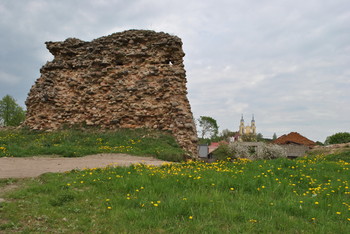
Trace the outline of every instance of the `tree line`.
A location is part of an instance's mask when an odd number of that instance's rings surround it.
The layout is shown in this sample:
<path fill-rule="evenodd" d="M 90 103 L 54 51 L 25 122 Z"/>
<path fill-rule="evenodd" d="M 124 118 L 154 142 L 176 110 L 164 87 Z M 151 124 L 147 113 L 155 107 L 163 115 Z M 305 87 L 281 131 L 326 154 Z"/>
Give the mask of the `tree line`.
<path fill-rule="evenodd" d="M 219 127 L 216 120 L 214 118 L 207 116 L 199 116 L 201 117 L 194 121 L 198 124 L 197 128 L 198 132 L 199 142 L 201 144 L 209 144 L 212 142 L 229 141 L 229 138 L 233 137 L 238 133 L 225 128 L 219 135 Z M 334 144 L 346 143 L 350 142 L 350 132 L 339 132 L 327 137 L 324 143 L 325 145 Z M 255 141 L 264 142 L 270 142 L 278 138 L 274 132 L 272 139 L 264 138 L 262 134 L 258 133 L 259 134 L 246 134 L 240 137 L 243 142 L 257 142 Z M 323 145 L 321 142 L 317 142 L 318 144 Z"/>

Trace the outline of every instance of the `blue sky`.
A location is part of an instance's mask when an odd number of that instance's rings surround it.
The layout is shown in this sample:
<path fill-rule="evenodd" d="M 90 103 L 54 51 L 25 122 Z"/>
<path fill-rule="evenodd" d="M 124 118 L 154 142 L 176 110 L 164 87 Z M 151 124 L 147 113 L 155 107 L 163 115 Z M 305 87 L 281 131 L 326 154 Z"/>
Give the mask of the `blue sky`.
<path fill-rule="evenodd" d="M 262 133 L 265 137 L 271 137 L 275 131 L 278 136 L 294 131 L 298 132 L 314 141 L 324 141 L 326 137 L 337 132 L 350 131 L 350 2 L 346 0 L 301 1 L 297 0 L 229 0 L 202 1 L 186 0 L 169 1 L 165 0 L 25 0 L 1 0 L 0 5 L 0 97 L 10 94 L 23 106 L 29 90 L 39 76 L 40 67 L 53 58 L 44 45 L 44 41 L 62 41 L 69 37 L 75 37 L 87 41 L 116 32 L 132 29 L 147 29 L 165 32 L 182 37 L 187 75 L 188 96 L 195 119 L 202 115 L 214 117 L 221 129 L 238 130 L 240 116 L 244 113 L 245 121 L 249 123 L 254 112 L 258 132 Z"/>

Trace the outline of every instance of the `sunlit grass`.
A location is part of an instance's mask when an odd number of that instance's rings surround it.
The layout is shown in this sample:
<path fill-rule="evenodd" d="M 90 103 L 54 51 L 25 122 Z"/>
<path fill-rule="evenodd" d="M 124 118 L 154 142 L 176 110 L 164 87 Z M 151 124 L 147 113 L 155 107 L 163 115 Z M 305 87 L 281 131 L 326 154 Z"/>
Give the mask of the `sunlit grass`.
<path fill-rule="evenodd" d="M 24 130 L 15 130 L 4 130 L 0 131 L 0 157 L 21 157 L 43 155 L 58 155 L 68 157 L 75 157 L 100 153 L 125 153 L 135 155 L 153 156 L 162 159 L 174 161 L 181 161 L 185 153 L 179 146 L 171 135 L 163 132 L 152 131 L 141 129 L 132 130 L 122 129 L 117 131 L 81 130 L 66 130 L 51 132 L 43 132 Z"/>
<path fill-rule="evenodd" d="M 27 182 L 26 188 L 10 193 L 6 198 L 9 202 L 3 204 L 0 210 L 0 228 L 6 231 L 49 232 L 68 232 L 151 233 L 164 232 L 187 233 L 302 233 L 347 233 L 350 227 L 350 191 L 349 186 L 350 162 L 331 156 L 318 155 L 313 157 L 295 160 L 281 159 L 265 161 L 260 160 L 254 161 L 243 159 L 211 163 L 193 162 L 168 164 L 158 167 L 139 164 L 129 167 L 104 168 L 100 169 L 96 168 L 80 171 L 73 171 L 62 174 L 48 174 Z"/>

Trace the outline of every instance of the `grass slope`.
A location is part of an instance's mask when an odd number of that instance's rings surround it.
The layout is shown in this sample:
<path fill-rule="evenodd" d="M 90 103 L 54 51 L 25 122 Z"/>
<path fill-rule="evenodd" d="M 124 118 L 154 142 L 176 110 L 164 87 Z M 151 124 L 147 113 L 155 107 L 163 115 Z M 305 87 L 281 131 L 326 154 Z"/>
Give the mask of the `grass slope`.
<path fill-rule="evenodd" d="M 166 160 L 175 161 L 179 161 L 183 160 L 184 152 L 179 146 L 171 135 L 160 132 L 141 129 L 132 130 L 128 129 L 123 129 L 116 131 L 109 131 L 87 130 L 83 131 L 79 130 L 66 130 L 51 132 L 44 132 L 24 130 L 15 130 L 0 130 L 0 157 L 6 156 L 9 157 L 22 157 L 40 155 L 60 155 L 66 157 L 75 157 L 100 153 L 125 153 L 134 155 L 151 156 Z"/>
<path fill-rule="evenodd" d="M 80 233 L 85 232 L 100 233 L 159 233 L 163 232 L 182 233 L 311 233 L 347 233 L 350 229 L 350 193 L 349 184 L 350 152 L 344 152 L 340 155 L 319 155 L 295 160 L 281 159 L 266 161 L 261 160 L 253 161 L 242 159 L 212 163 L 192 162 L 165 165 L 161 167 L 138 165 L 124 168 L 120 167 L 74 171 L 62 174 L 51 173 L 26 181 L 25 187 L 8 193 L 5 198 L 8 202 L 1 203 L 0 212 L 0 230 L 7 232 L 19 231 L 26 232 L 69 232 Z M 4 186 L 5 180 L 0 186 Z"/>

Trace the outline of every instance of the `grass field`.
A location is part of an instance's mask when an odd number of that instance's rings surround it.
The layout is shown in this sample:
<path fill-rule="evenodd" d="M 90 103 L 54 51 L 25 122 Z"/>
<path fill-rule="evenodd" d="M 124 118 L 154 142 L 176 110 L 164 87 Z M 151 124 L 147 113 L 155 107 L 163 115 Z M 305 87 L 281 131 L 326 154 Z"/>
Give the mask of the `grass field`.
<path fill-rule="evenodd" d="M 7 202 L 0 203 L 0 230 L 6 233 L 17 231 L 25 232 L 122 233 L 259 233 L 347 233 L 350 229 L 350 192 L 349 185 L 350 151 L 335 155 L 319 155 L 295 160 L 281 159 L 266 161 L 251 161 L 244 159 L 211 163 L 191 162 L 169 164 L 159 167 L 139 165 L 123 168 L 119 167 L 66 172 L 62 174 L 50 173 L 37 178 L 26 180 L 0 180 L 0 187 L 4 188 L 9 184 L 22 184 L 19 189 L 9 192 L 3 197 Z"/>
<path fill-rule="evenodd" d="M 23 157 L 41 155 L 60 155 L 66 157 L 76 157 L 100 153 L 125 153 L 133 155 L 152 156 L 165 160 L 175 161 L 179 161 L 183 160 L 185 152 L 179 146 L 171 135 L 166 133 L 141 129 L 129 130 L 131 129 L 123 129 L 116 131 L 100 131 L 96 129 L 84 130 L 66 130 L 51 132 L 47 132 L 23 130 L 16 130 L 11 129 L 0 131 L 0 157 Z"/>

